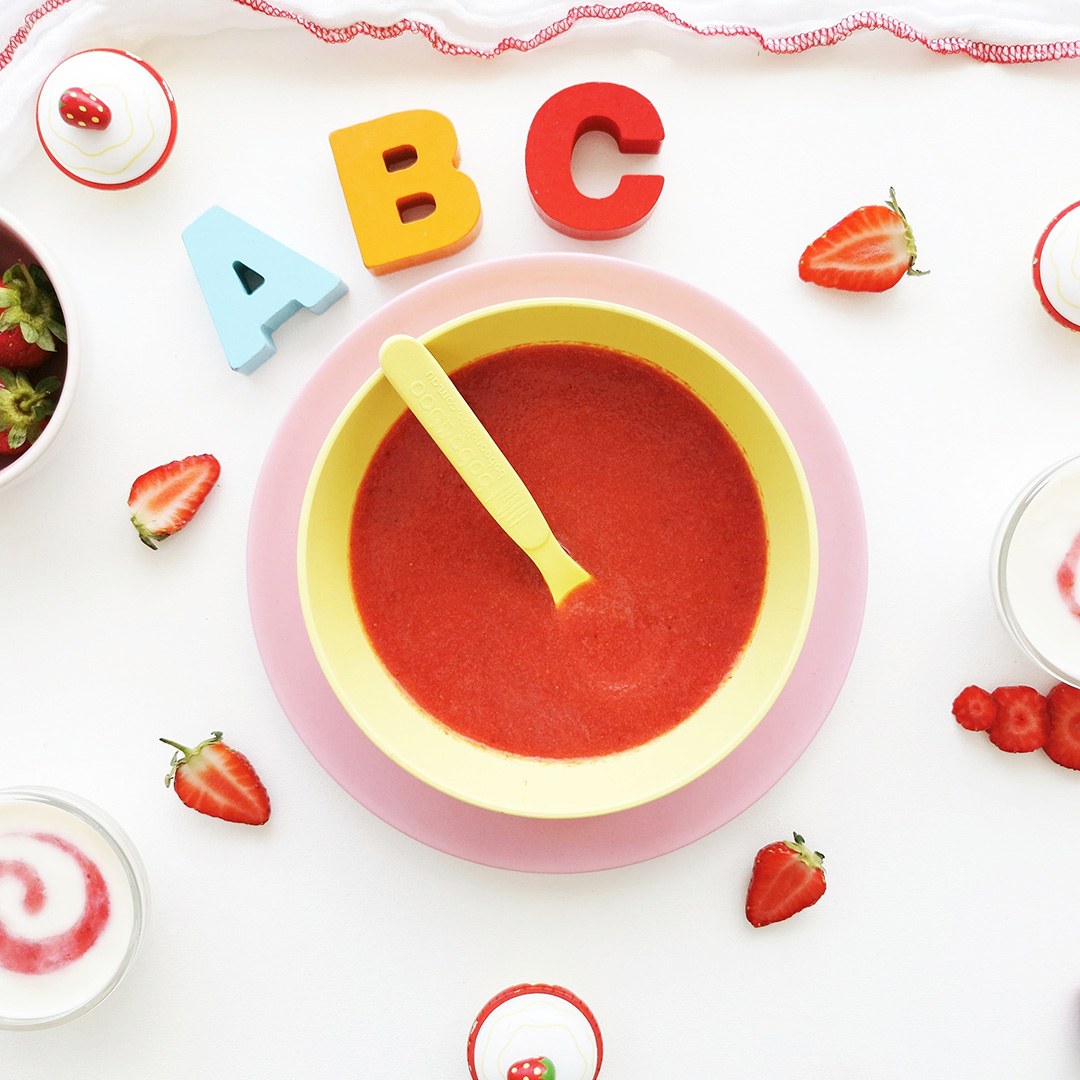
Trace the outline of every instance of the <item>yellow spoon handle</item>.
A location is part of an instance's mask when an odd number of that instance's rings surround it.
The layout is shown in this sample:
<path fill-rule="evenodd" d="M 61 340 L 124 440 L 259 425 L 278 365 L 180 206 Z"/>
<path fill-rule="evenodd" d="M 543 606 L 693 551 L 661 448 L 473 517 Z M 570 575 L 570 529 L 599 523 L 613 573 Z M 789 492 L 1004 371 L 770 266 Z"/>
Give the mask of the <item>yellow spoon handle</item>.
<path fill-rule="evenodd" d="M 386 377 L 486 509 L 511 538 L 533 559 L 548 583 L 557 604 L 570 589 L 590 578 L 559 546 L 532 495 L 431 353 L 417 339 L 397 334 L 385 341 L 380 351 L 380 365 Z"/>

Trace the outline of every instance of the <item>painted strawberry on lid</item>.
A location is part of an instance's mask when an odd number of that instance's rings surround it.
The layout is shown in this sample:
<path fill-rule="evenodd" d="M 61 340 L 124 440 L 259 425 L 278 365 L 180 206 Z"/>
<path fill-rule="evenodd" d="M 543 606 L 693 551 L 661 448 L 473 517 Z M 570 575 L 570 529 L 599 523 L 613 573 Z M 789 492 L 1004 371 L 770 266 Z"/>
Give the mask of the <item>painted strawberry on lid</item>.
<path fill-rule="evenodd" d="M 508 1070 L 506 1080 L 555 1080 L 555 1066 L 548 1057 L 537 1057 L 524 1059 L 512 1065 Z"/>
<path fill-rule="evenodd" d="M 95 95 L 79 87 L 71 87 L 61 95 L 58 106 L 61 119 L 70 126 L 100 131 L 109 127 L 112 119 L 111 109 Z"/>

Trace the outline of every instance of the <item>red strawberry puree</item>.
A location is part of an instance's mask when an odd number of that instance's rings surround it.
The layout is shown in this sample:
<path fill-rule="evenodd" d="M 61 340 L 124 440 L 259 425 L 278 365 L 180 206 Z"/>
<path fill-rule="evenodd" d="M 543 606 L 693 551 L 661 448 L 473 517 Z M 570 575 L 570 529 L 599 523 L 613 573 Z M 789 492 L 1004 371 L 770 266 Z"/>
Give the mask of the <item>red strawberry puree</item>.
<path fill-rule="evenodd" d="M 39 940 L 32 940 L 12 933 L 0 922 L 0 967 L 23 974 L 40 974 L 58 970 L 81 958 L 98 939 L 109 917 L 110 905 L 108 889 L 98 866 L 70 843 L 55 835 L 35 833 L 33 839 L 60 849 L 78 865 L 85 883 L 86 897 L 82 911 L 74 925 L 65 931 Z M 8 875 L 19 881 L 23 888 L 23 907 L 28 914 L 35 914 L 41 911 L 46 903 L 47 891 L 45 884 L 35 869 L 22 860 L 0 860 L 0 879 Z"/>
<path fill-rule="evenodd" d="M 523 346 L 479 360 L 454 374 L 455 383 L 528 486 L 561 544 L 597 579 L 574 592 L 557 610 L 537 569 L 484 510 L 412 415 L 403 415 L 381 443 L 360 487 L 353 517 L 351 551 L 354 592 L 364 628 L 386 668 L 419 707 L 460 735 L 499 750 L 527 757 L 566 759 L 605 755 L 641 745 L 676 726 L 706 700 L 729 674 L 753 631 L 762 601 L 767 561 L 766 529 L 758 490 L 742 452 L 718 419 L 682 384 L 645 361 L 591 345 Z"/>

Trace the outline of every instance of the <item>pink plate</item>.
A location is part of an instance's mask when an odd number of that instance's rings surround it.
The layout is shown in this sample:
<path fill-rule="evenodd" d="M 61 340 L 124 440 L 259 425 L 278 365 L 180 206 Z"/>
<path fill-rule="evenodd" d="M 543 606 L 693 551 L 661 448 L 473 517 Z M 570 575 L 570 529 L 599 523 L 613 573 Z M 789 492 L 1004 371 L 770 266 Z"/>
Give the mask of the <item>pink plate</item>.
<path fill-rule="evenodd" d="M 756 801 L 794 764 L 822 725 L 846 677 L 861 627 L 866 590 L 867 556 L 862 504 L 853 470 L 835 426 L 797 367 L 759 330 L 707 293 L 651 269 L 612 258 L 589 255 L 544 254 L 511 258 L 456 269 L 410 290 L 378 310 L 334 348 L 301 391 L 275 435 L 261 471 L 252 506 L 247 554 L 249 601 L 257 645 L 275 693 L 297 733 L 324 768 L 353 797 L 388 824 L 438 850 L 490 866 L 533 872 L 582 872 L 628 865 L 672 851 L 721 827 Z M 378 347 L 392 333 L 419 335 L 452 318 L 492 304 L 537 297 L 580 297 L 624 304 L 659 316 L 702 338 L 735 364 L 769 401 L 799 452 L 813 496 L 819 529 L 820 573 L 815 609 L 804 648 L 789 681 L 765 719 L 735 751 L 692 784 L 646 805 L 600 817 L 565 820 L 534 819 L 495 813 L 457 800 L 428 786 L 393 763 L 362 734 L 328 687 L 309 643 L 301 614 L 296 575 L 296 539 L 301 505 L 311 469 L 327 432 L 355 391 L 376 368 Z"/>

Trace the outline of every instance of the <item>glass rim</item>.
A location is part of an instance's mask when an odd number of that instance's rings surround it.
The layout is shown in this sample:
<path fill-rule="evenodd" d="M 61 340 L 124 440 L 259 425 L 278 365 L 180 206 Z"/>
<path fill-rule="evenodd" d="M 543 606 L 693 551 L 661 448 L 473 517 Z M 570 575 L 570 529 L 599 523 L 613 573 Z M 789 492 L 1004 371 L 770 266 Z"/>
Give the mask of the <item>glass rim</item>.
<path fill-rule="evenodd" d="M 1052 481 L 1065 472 L 1080 468 L 1080 455 L 1072 455 L 1058 461 L 1042 471 L 1026 484 L 1010 504 L 997 530 L 991 550 L 990 573 L 993 598 L 998 615 L 1003 625 L 1021 649 L 1045 671 L 1062 682 L 1080 687 L 1080 669 L 1072 673 L 1065 671 L 1044 655 L 1024 631 L 1017 618 L 1010 600 L 1006 580 L 1006 570 L 1012 538 L 1022 518 L 1030 506 Z"/>

